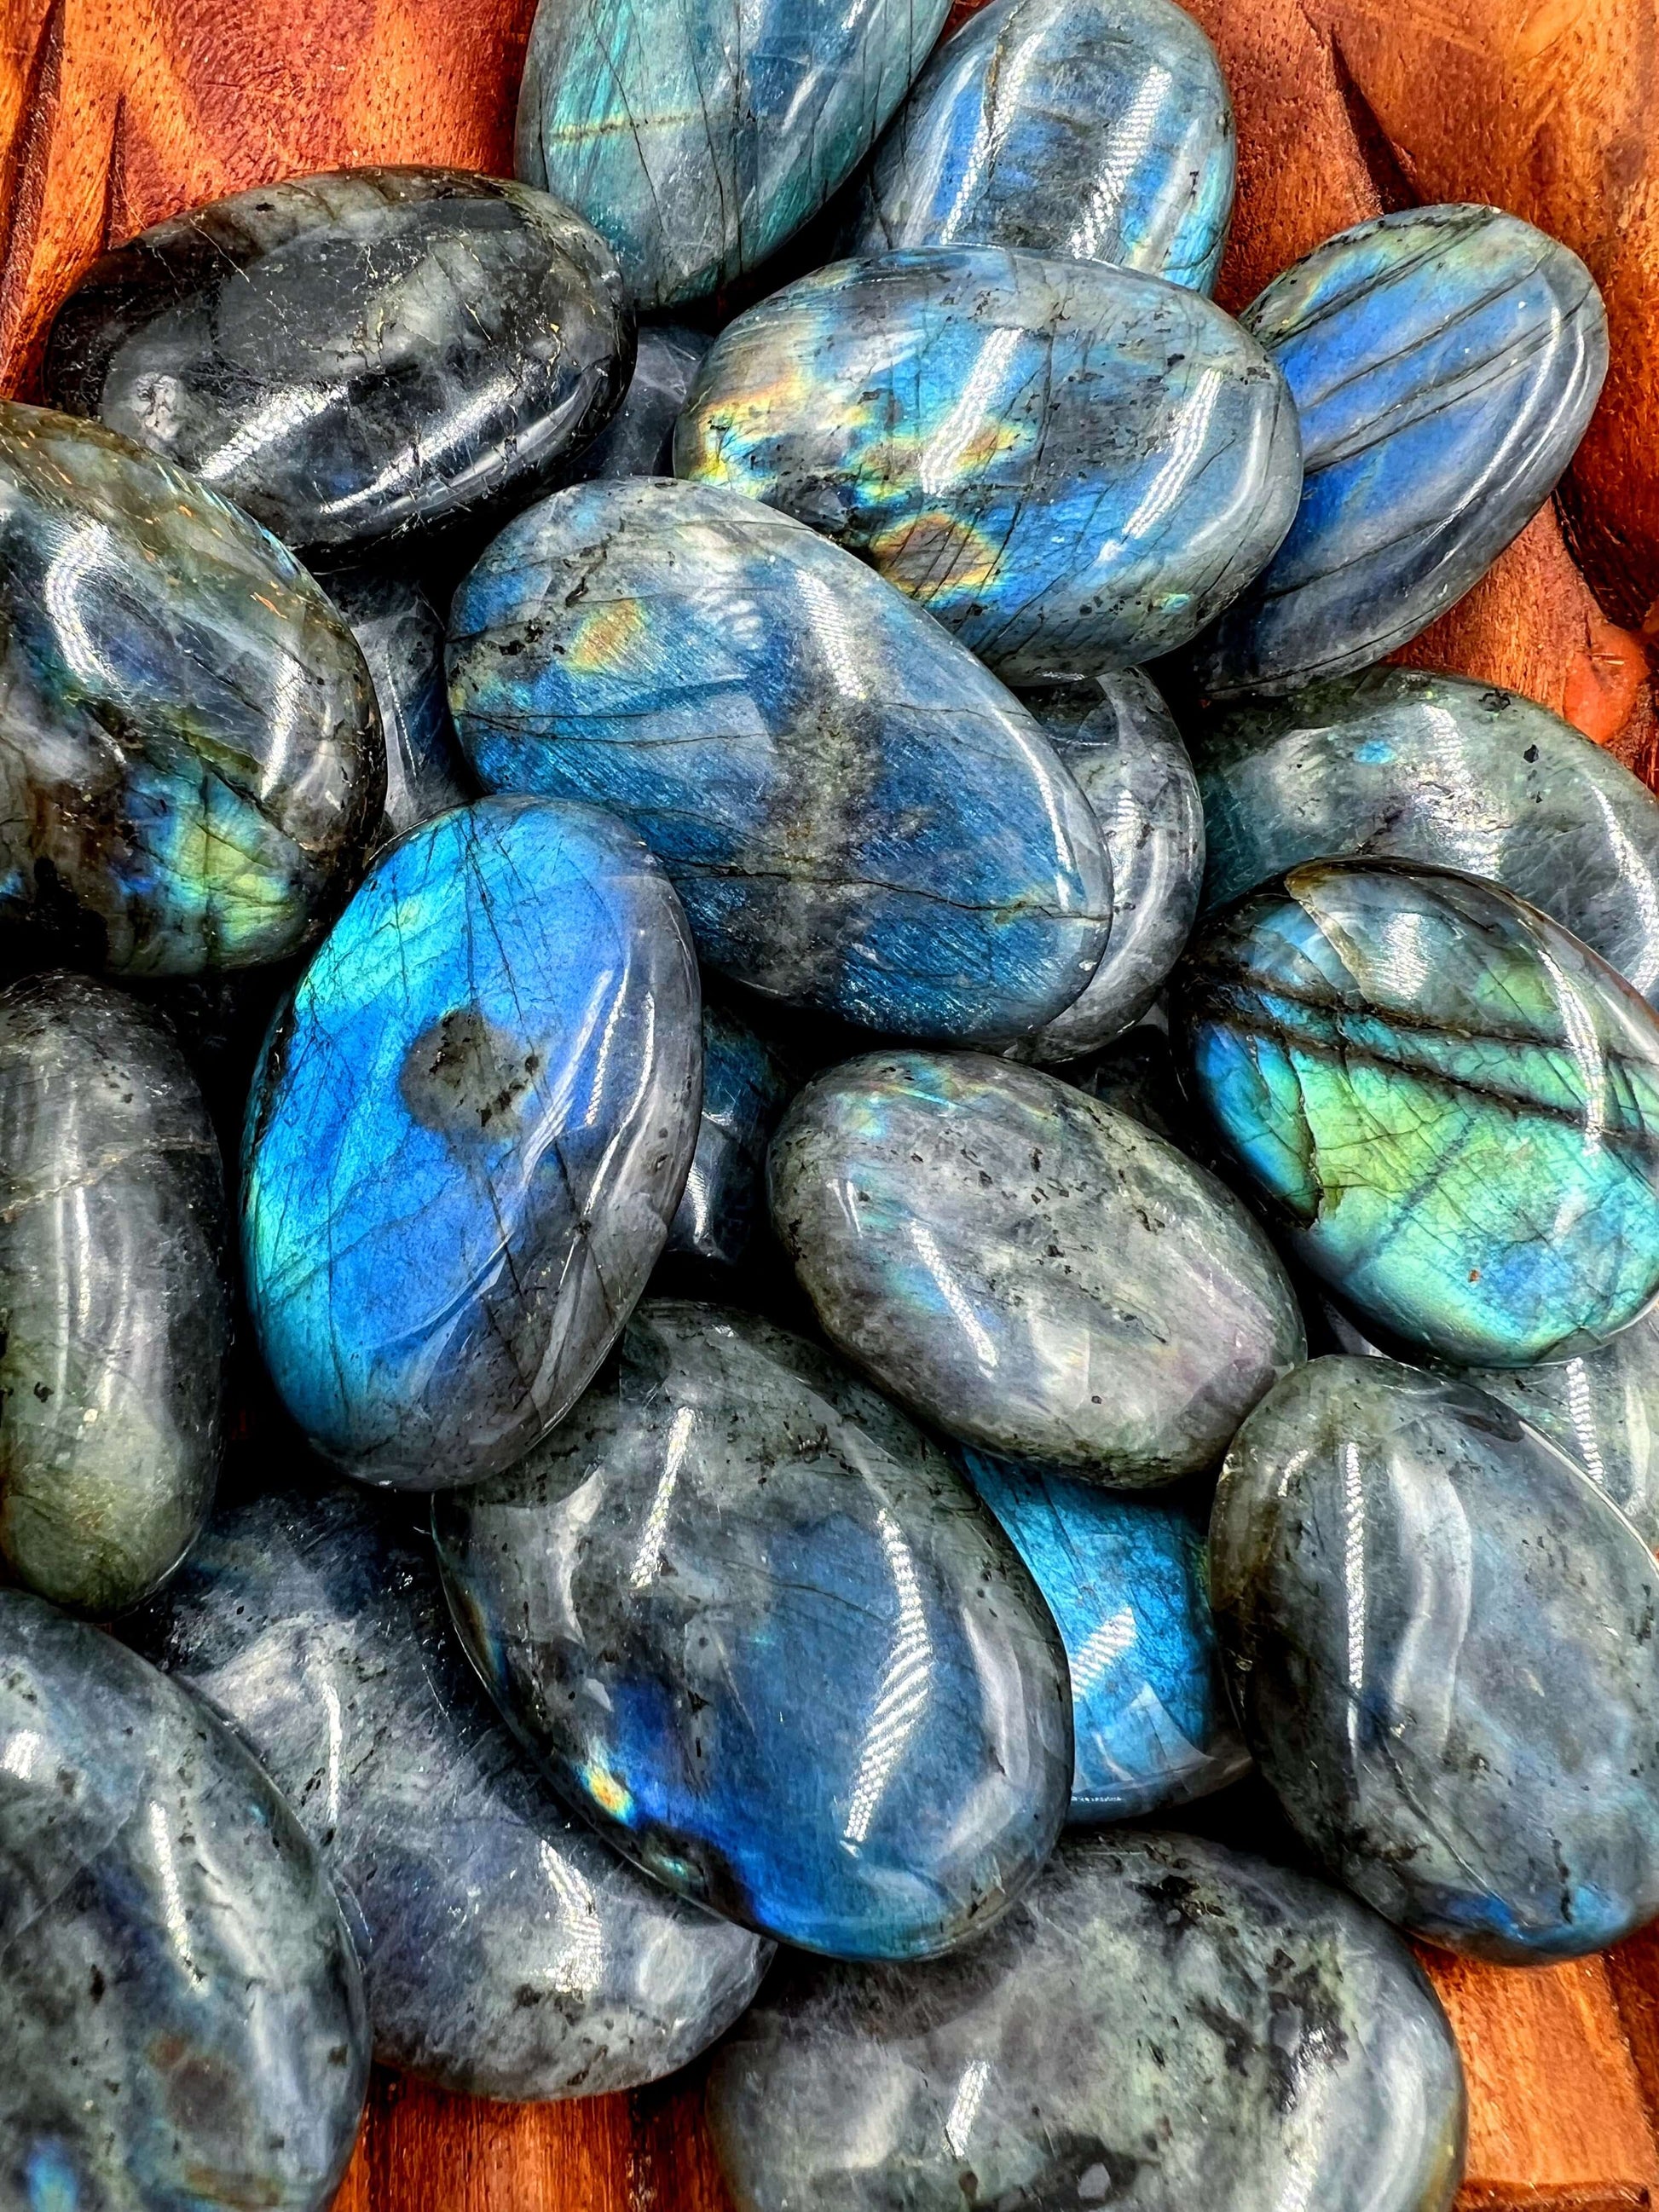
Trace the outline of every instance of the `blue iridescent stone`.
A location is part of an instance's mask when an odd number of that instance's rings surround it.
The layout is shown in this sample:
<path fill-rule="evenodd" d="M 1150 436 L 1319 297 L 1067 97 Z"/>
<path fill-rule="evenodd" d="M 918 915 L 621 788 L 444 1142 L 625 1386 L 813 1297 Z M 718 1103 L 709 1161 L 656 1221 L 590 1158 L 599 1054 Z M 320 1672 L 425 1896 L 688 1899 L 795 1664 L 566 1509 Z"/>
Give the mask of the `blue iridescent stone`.
<path fill-rule="evenodd" d="M 244 1152 L 242 1244 L 249 1306 L 266 1366 L 291 1415 L 326 1459 L 368 1483 L 423 1490 L 477 1480 L 511 1463 L 567 1412 L 603 1358 L 661 1249 L 693 1152 L 701 1077 L 698 977 L 683 916 L 665 877 L 623 825 L 594 810 L 533 799 L 492 799 L 440 816 L 388 849 L 354 898 L 275 1023 L 248 1107 Z"/>
<path fill-rule="evenodd" d="M 477 794 L 476 782 L 458 748 L 444 685 L 444 620 L 416 576 L 393 565 L 357 568 L 325 578 L 325 589 L 353 633 L 373 678 L 386 746 L 386 782 L 385 805 L 375 842 L 377 845 Z"/>
<path fill-rule="evenodd" d="M 733 1267 L 742 1261 L 766 1221 L 765 1166 L 768 1146 L 795 1085 L 775 1051 L 752 1025 L 726 1008 L 705 1001 L 702 1016 L 703 1066 L 702 1105 L 693 1159 L 668 1237 L 667 1253 Z"/>
<path fill-rule="evenodd" d="M 576 486 L 529 510 L 500 535 L 457 593 L 451 616 L 451 697 L 464 747 L 487 787 L 592 801 L 623 814 L 669 869 L 705 962 L 769 996 L 901 1034 L 1002 1042 L 1026 1035 L 1079 995 L 1106 950 L 1111 907 L 1109 869 L 1095 817 L 1033 720 L 974 659 L 865 567 L 798 523 L 730 491 L 651 479 Z"/>
<path fill-rule="evenodd" d="M 635 1314 L 609 1366 L 567 1419 L 508 1474 L 434 1501 L 434 1528 L 456 1623 L 479 1671 L 564 1794 L 619 1849 L 669 1887 L 769 1936 L 839 1956 L 911 1959 L 941 1952 L 990 1925 L 1027 1886 L 1050 1850 L 1066 1814 L 1073 1770 L 1071 1704 L 1060 1636 L 1016 1551 L 935 1443 L 823 1349 L 750 1316 L 707 1305 L 653 1301 Z"/>
<path fill-rule="evenodd" d="M 862 252 L 933 246 L 998 245 L 1136 268 L 1207 293 L 1219 262 L 1232 204 L 1237 150 L 1231 104 L 1216 53 L 1198 23 L 1171 0 L 992 0 L 937 49 L 878 146 L 864 188 L 852 249 Z"/>
<path fill-rule="evenodd" d="M 1114 1821 L 1199 1797 L 1237 1780 L 1251 1764 L 1234 1724 L 1210 1612 L 1202 1524 L 1189 1507 L 1107 1492 L 1095 1485 L 1030 1471 L 969 1450 L 962 1457 L 969 1480 L 1017 1547 L 1047 1603 L 1065 1642 L 1072 1687 L 1075 1755 L 1069 1818 L 1073 1822 Z"/>
<path fill-rule="evenodd" d="M 531 32 L 519 102 L 517 173 L 586 215 L 614 247 L 631 295 L 641 311 L 696 300 L 758 265 L 823 204 L 870 149 L 933 46 L 950 0 L 836 0 L 809 6 L 794 0 L 540 0 Z"/>
<path fill-rule="evenodd" d="M 1278 691 L 1370 665 L 1412 638 L 1470 588 L 1543 503 L 1573 455 L 1600 392 L 1608 358 L 1605 309 L 1588 269 L 1571 250 L 1516 217 L 1487 207 L 1449 205 L 1391 213 L 1332 238 L 1270 284 L 1241 318 L 1287 378 L 1299 418 L 1304 473 L 1301 504 L 1288 536 L 1250 589 L 1194 647 L 1191 671 L 1211 696 Z"/>
<path fill-rule="evenodd" d="M 764 499 L 862 554 L 1011 684 L 1033 687 L 1134 665 L 1181 647 L 1243 591 L 1273 554 L 1293 520 L 1301 479 L 1295 410 L 1284 381 L 1256 340 L 1203 296 L 1144 273 L 997 247 L 965 246 L 833 264 L 785 288 L 728 325 L 704 362 L 675 438 L 676 473 Z"/>
<path fill-rule="evenodd" d="M 1209 1542 L 1212 1602 L 1247 1741 L 1296 1828 L 1335 1877 L 1415 1935 L 1456 1951 L 1518 1965 L 1579 1956 L 1616 1942 L 1659 1913 L 1659 1565 L 1630 1525 L 1571 1462 L 1484 1390 L 1381 1358 L 1322 1358 L 1279 1385 L 1244 1424 L 1220 1479 Z"/>

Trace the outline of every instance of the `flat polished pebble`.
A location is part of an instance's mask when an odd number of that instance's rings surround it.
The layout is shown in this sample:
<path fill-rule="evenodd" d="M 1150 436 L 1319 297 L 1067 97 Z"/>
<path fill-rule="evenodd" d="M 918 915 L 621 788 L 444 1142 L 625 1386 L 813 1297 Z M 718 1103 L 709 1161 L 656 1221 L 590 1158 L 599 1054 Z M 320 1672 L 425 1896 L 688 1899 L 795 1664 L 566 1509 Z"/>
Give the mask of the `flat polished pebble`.
<path fill-rule="evenodd" d="M 1215 1614 L 1248 1741 L 1294 1826 L 1335 1877 L 1415 1935 L 1456 1951 L 1516 1965 L 1576 1957 L 1613 1943 L 1659 1913 L 1659 1566 L 1630 1525 L 1571 1462 L 1484 1390 L 1381 1358 L 1325 1358 L 1309 1364 L 1277 1389 L 1244 1425 L 1223 1474 L 1212 1523 L 1210 1559 Z"/>
<path fill-rule="evenodd" d="M 1198 294 L 1132 270 L 971 246 L 838 263 L 788 285 L 727 326 L 704 362 L 675 438 L 676 472 L 765 500 L 865 556 L 1011 684 L 1059 684 L 1143 662 L 1186 643 L 1267 564 L 1294 516 L 1301 477 L 1295 410 L 1283 380 L 1252 337 Z"/>
<path fill-rule="evenodd" d="M 1209 923 L 1180 971 L 1177 1004 L 1195 1091 L 1297 1257 L 1356 1310 L 1401 1340 L 1457 1364 L 1522 1366 L 1583 1352 L 1636 1319 L 1659 1286 L 1659 1019 L 1641 999 L 1577 939 L 1498 886 L 1453 872 L 1393 863 L 1310 862 Z"/>
<path fill-rule="evenodd" d="M 842 0 L 807 7 L 799 0 L 542 0 L 531 32 L 518 108 L 516 171 L 586 214 L 614 246 L 632 296 L 642 312 L 702 297 L 757 266 L 823 205 L 869 151 L 928 55 L 945 20 L 950 0 Z"/>
<path fill-rule="evenodd" d="M 136 974 L 186 975 L 280 959 L 314 941 L 349 891 L 381 810 L 386 767 L 370 674 L 344 623 L 292 556 L 247 517 L 176 468 L 97 425 L 7 401 L 0 404 L 0 928 L 28 931 L 46 957 Z"/>
<path fill-rule="evenodd" d="M 641 327 L 633 374 L 622 405 L 605 430 L 579 455 L 568 471 L 568 482 L 672 474 L 672 436 L 698 368 L 713 340 L 702 332 L 672 325 Z"/>
<path fill-rule="evenodd" d="M 1449 205 L 1390 213 L 1331 238 L 1267 286 L 1241 317 L 1286 377 L 1299 418 L 1305 478 L 1295 523 L 1271 562 L 1193 652 L 1192 674 L 1211 696 L 1279 691 L 1370 665 L 1417 635 L 1471 587 L 1549 496 L 1577 446 L 1599 395 L 1608 359 L 1605 309 L 1588 269 L 1570 249 L 1513 216 L 1484 206 Z"/>
<path fill-rule="evenodd" d="M 366 567 L 329 577 L 325 586 L 362 652 L 373 678 L 386 749 L 386 804 L 374 843 L 382 844 L 434 815 L 477 796 L 476 782 L 459 752 L 449 714 L 444 671 L 445 622 L 418 580 L 392 567 Z"/>
<path fill-rule="evenodd" d="M 708 2100 L 714 2138 L 738 2212 L 959 2212 L 974 2206 L 1029 2212 L 1448 2212 L 1463 2167 L 1464 2094 L 1455 2043 L 1437 2000 L 1405 1945 L 1363 1907 L 1322 1884 L 1192 1837 L 1121 1832 L 1066 1838 L 1037 1884 L 990 1938 L 956 1958 L 904 1971 L 787 1960 L 715 2059 Z"/>
<path fill-rule="evenodd" d="M 437 817 L 383 854 L 277 1018 L 249 1103 L 244 1152 L 242 1246 L 249 1306 L 264 1363 L 289 1411 L 323 1455 L 361 1480 L 418 1490 L 477 1481 L 513 1462 L 569 1409 L 604 1358 L 660 1251 L 693 1154 L 702 1072 L 698 982 L 684 921 L 665 876 L 623 825 L 593 810 L 545 800 L 496 799 Z"/>
<path fill-rule="evenodd" d="M 370 2052 L 361 1974 L 337 1900 L 313 1847 L 270 1780 L 204 1705 L 106 1636 L 21 1591 L 0 1589 L 0 1925 L 9 2001 L 0 2013 L 0 2197 L 21 2211 L 325 2212 L 348 2162 L 364 2100 Z"/>
<path fill-rule="evenodd" d="M 721 2033 L 755 1994 L 769 1947 L 647 1882 L 567 1812 L 500 1721 L 454 1640 L 429 1543 L 398 1528 L 359 1487 L 281 1488 L 222 1510 L 167 1596 L 125 1632 L 141 1651 L 206 1698 L 252 1748 L 318 1846 L 352 1915 L 364 1964 L 376 2059 L 459 2092 L 495 2099 L 543 2100 L 623 2090 L 666 2075 Z"/>
<path fill-rule="evenodd" d="M 1097 817 L 1110 862 L 1113 895 L 1112 932 L 1102 961 L 1081 995 L 1019 1048 L 1018 1057 L 1046 1062 L 1071 1061 L 1093 1052 L 1146 1015 L 1185 945 L 1197 913 L 1205 864 L 1205 821 L 1193 767 L 1173 718 L 1151 682 L 1139 670 L 1127 670 L 1070 691 L 1032 695 L 1026 700 Z"/>
<path fill-rule="evenodd" d="M 55 405 L 94 416 L 190 470 L 297 549 L 362 546 L 527 496 L 609 419 L 628 387 L 634 326 L 616 263 L 601 237 L 567 207 L 518 184 L 445 168 L 368 167 L 263 185 L 168 219 L 93 264 L 58 312 L 48 349 L 45 385 Z"/>
<path fill-rule="evenodd" d="M 572 1803 L 658 1881 L 761 1932 L 836 1955 L 912 1959 L 941 1951 L 988 1926 L 1025 1887 L 1049 1851 L 1066 1810 L 1073 1767 L 1071 1707 L 1060 1636 L 1017 1553 L 935 1443 L 823 1350 L 752 1316 L 713 1306 L 659 1301 L 641 1308 L 623 1334 L 618 1357 L 553 1436 L 503 1478 L 437 1501 L 434 1530 L 457 1625 L 478 1669 Z"/>
<path fill-rule="evenodd" d="M 1280 701 L 1242 705 L 1212 719 L 1196 732 L 1194 749 L 1209 846 L 1203 898 L 1207 909 L 1228 903 L 1295 865 L 1326 857 L 1383 857 L 1455 867 L 1495 881 L 1540 908 L 1590 946 L 1649 999 L 1659 998 L 1659 799 L 1610 753 L 1544 708 L 1516 694 L 1447 675 L 1390 666 L 1310 686 Z"/>
<path fill-rule="evenodd" d="M 765 1163 L 768 1146 L 794 1086 L 775 1053 L 753 1026 L 729 1010 L 705 1001 L 702 1015 L 703 1066 L 702 1107 L 693 1159 L 678 1211 L 670 1226 L 667 1252 L 734 1267 L 743 1261 L 766 1221 Z"/>
<path fill-rule="evenodd" d="M 963 1442 L 997 1454 L 1072 1470 L 1111 1486 L 1141 1488 L 1216 1465 L 1247 1410 L 1306 1352 L 1292 1288 L 1261 1229 L 1224 1186 L 1139 1123 L 1050 1076 L 981 1056 L 899 1051 L 852 1060 L 812 1080 L 792 1103 L 770 1151 L 769 1180 L 772 1221 L 828 1335 L 888 1391 Z"/>
<path fill-rule="evenodd" d="M 1239 1779 L 1251 1763 L 1235 1728 L 1210 1613 L 1202 1525 L 1186 1506 L 1114 1495 L 1093 1485 L 1024 1470 L 970 1450 L 962 1455 L 968 1478 L 1018 1549 L 1061 1632 L 1072 1682 L 1075 1756 L 1069 1820 L 1112 1822 L 1200 1797 Z"/>
<path fill-rule="evenodd" d="M 878 147 L 865 186 L 852 249 L 864 253 L 919 246 L 993 244 L 1134 268 L 1207 293 L 1214 283 L 1232 204 L 1237 150 L 1231 105 L 1216 53 L 1200 27 L 1173 0 L 993 0 L 938 48 Z"/>
<path fill-rule="evenodd" d="M 574 488 L 528 511 L 502 532 L 458 592 L 451 614 L 451 697 L 464 747 L 486 787 L 582 799 L 622 812 L 669 869 L 705 962 L 768 996 L 896 1033 L 1002 1042 L 1026 1035 L 1078 996 L 1108 947 L 1109 872 L 1096 817 L 1030 715 L 969 655 L 861 564 L 795 522 L 729 491 L 648 479 Z"/>
<path fill-rule="evenodd" d="M 222 1364 L 229 1334 L 223 1174 L 217 1145 L 200 1091 L 167 1026 L 134 1000 L 91 979 L 58 971 L 20 981 L 0 995 L 0 1555 L 9 1577 L 59 1604 L 106 1619 L 149 1595 L 179 1563 L 210 1510 L 218 1468 Z"/>

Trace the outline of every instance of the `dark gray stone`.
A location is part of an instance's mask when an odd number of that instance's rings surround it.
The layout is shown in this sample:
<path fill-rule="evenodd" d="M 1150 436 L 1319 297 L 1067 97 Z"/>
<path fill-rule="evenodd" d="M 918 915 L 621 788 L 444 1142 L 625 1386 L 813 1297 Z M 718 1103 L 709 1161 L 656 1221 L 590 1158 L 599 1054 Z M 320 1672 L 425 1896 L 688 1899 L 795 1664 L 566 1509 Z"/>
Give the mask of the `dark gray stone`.
<path fill-rule="evenodd" d="M 697 370 L 712 342 L 708 335 L 681 326 L 647 325 L 639 329 L 635 364 L 625 398 L 608 426 L 575 460 L 567 474 L 569 481 L 671 475 L 672 434 Z"/>
<path fill-rule="evenodd" d="M 729 1010 L 705 1001 L 702 1012 L 703 1065 L 702 1106 L 694 1157 L 665 1249 L 671 1254 L 736 1267 L 744 1258 L 766 1220 L 765 1161 L 770 1139 L 794 1086 L 779 1058 L 755 1028 Z"/>
<path fill-rule="evenodd" d="M 378 846 L 446 810 L 477 796 L 477 786 L 456 742 L 447 698 L 444 663 L 445 620 L 414 574 L 390 567 L 364 567 L 329 575 L 325 587 L 352 631 L 373 678 L 386 750 L 386 806 L 374 842 Z"/>

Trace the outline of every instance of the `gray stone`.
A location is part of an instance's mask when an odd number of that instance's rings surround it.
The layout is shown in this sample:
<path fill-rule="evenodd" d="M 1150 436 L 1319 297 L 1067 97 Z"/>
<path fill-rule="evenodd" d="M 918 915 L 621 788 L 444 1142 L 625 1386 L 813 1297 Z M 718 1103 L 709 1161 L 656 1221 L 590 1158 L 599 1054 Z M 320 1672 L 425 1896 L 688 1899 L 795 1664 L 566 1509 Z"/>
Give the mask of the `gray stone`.
<path fill-rule="evenodd" d="M 647 325 L 639 329 L 635 368 L 623 404 L 605 430 L 574 460 L 566 474 L 568 481 L 671 475 L 672 433 L 699 367 L 712 341 L 708 335 L 682 326 Z"/>
<path fill-rule="evenodd" d="M 386 745 L 386 781 L 385 808 L 374 842 L 377 846 L 477 794 L 477 786 L 455 740 L 446 692 L 443 618 L 416 575 L 391 566 L 369 566 L 331 574 L 325 580 L 325 589 L 353 632 L 373 678 Z"/>
<path fill-rule="evenodd" d="M 766 1219 L 765 1165 L 768 1146 L 794 1086 L 777 1056 L 758 1030 L 728 1009 L 705 1001 L 702 1011 L 703 1067 L 702 1105 L 693 1159 L 665 1248 L 667 1253 L 735 1267 L 744 1260 Z"/>

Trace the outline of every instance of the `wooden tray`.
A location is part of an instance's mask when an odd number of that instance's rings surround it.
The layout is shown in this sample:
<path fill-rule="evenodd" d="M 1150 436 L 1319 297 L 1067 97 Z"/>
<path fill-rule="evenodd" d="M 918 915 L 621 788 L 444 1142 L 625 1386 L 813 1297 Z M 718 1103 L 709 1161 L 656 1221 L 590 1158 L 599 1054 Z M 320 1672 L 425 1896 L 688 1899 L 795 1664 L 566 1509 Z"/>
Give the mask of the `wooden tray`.
<path fill-rule="evenodd" d="M 1449 199 L 1493 201 L 1561 235 L 1588 259 L 1609 301 L 1613 359 L 1607 392 L 1567 487 L 1470 596 L 1402 657 L 1516 688 L 1553 707 L 1659 785 L 1659 750 L 1643 633 L 1659 634 L 1659 36 L 1650 0 L 1188 0 L 1220 47 L 1240 117 L 1241 202 L 1218 296 L 1235 307 L 1321 237 L 1389 207 Z M 45 330 L 61 295 L 93 254 L 184 206 L 256 183 L 344 162 L 429 161 L 507 173 L 518 73 L 535 0 L 0 0 L 0 390 L 28 395 Z M 1426 1960 L 1459 2033 L 1469 2079 L 1473 2124 L 1464 2212 L 1630 2212 L 1659 2204 L 1659 1934 L 1590 1962 L 1527 1973 Z M 692 2072 L 658 2090 L 572 2105 L 517 2109 L 447 2098 L 416 2084 L 380 2077 L 337 2212 L 726 2212 Z"/>

